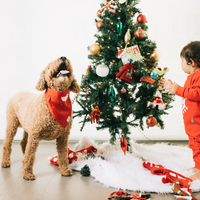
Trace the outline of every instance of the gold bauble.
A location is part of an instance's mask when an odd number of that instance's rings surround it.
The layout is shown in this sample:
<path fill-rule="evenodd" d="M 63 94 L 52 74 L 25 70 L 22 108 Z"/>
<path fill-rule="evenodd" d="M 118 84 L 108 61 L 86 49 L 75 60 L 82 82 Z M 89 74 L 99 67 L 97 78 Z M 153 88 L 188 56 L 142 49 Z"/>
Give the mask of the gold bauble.
<path fill-rule="evenodd" d="M 130 29 L 128 29 L 124 37 L 125 44 L 126 48 L 129 43 L 131 38 Z"/>
<path fill-rule="evenodd" d="M 100 52 L 100 48 L 99 44 L 92 44 L 89 49 L 90 53 L 93 55 L 98 55 Z"/>
<path fill-rule="evenodd" d="M 155 61 L 159 61 L 159 60 L 161 56 L 160 52 L 156 49 L 154 49 L 150 56 L 151 59 Z"/>

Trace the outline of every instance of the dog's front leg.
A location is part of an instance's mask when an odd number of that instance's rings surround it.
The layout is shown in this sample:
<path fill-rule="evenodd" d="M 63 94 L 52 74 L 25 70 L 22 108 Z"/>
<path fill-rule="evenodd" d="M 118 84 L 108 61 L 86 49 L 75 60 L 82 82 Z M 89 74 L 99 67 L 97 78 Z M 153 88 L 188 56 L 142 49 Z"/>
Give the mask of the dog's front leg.
<path fill-rule="evenodd" d="M 56 139 L 56 146 L 58 154 L 58 161 L 61 175 L 64 176 L 71 176 L 72 174 L 72 170 L 68 168 L 68 137 L 65 135 L 64 135 L 60 136 L 60 137 Z"/>
<path fill-rule="evenodd" d="M 35 154 L 38 146 L 39 144 L 39 138 L 35 137 L 33 136 L 35 135 L 30 135 L 28 138 L 28 142 L 27 144 L 25 153 L 23 161 L 23 178 L 26 180 L 35 180 L 35 175 L 33 173 L 33 166 L 35 158 Z"/>

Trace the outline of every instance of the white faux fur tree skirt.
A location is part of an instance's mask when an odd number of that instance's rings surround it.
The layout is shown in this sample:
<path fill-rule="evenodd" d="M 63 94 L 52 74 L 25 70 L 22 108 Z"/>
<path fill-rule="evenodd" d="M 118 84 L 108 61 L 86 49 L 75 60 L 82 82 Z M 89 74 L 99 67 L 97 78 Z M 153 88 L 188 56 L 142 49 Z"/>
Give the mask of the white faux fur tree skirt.
<path fill-rule="evenodd" d="M 131 141 L 131 149 L 132 153 L 127 153 L 125 156 L 121 149 L 119 140 L 114 146 L 108 143 L 98 144 L 88 138 L 84 137 L 79 143 L 75 145 L 75 151 L 91 146 L 91 145 L 98 149 L 96 151 L 106 159 L 104 160 L 99 157 L 86 159 L 83 159 L 82 154 L 78 155 L 78 161 L 72 163 L 68 166 L 72 169 L 80 171 L 83 166 L 87 164 L 90 168 L 91 174 L 95 179 L 97 181 L 101 183 L 105 186 L 123 190 L 128 190 L 144 192 L 169 193 L 172 193 L 171 184 L 162 184 L 162 179 L 164 176 L 153 175 L 148 169 L 144 168 L 142 164 L 144 161 L 151 162 L 155 164 L 159 164 L 165 166 L 165 168 L 172 170 L 181 174 L 187 177 L 193 173 L 185 170 L 194 166 L 192 155 L 192 151 L 187 147 L 175 146 L 171 146 L 166 144 L 158 143 L 153 145 L 141 144 Z M 200 180 L 192 182 L 191 186 L 193 192 L 200 191 Z"/>

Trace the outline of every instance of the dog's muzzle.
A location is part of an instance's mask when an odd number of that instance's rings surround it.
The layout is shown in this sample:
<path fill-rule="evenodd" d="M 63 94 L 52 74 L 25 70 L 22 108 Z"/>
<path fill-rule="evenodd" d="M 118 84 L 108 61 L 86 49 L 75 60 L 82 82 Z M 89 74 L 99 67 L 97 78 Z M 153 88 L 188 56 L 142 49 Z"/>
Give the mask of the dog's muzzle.
<path fill-rule="evenodd" d="M 66 57 L 62 57 L 59 59 L 63 62 L 65 62 L 67 58 Z"/>
<path fill-rule="evenodd" d="M 59 67 L 58 66 L 58 70 L 54 73 L 53 77 L 57 78 L 58 77 L 62 76 L 66 76 L 70 73 L 67 69 L 66 60 L 68 58 L 64 57 L 60 57 L 61 62 L 62 61 Z"/>

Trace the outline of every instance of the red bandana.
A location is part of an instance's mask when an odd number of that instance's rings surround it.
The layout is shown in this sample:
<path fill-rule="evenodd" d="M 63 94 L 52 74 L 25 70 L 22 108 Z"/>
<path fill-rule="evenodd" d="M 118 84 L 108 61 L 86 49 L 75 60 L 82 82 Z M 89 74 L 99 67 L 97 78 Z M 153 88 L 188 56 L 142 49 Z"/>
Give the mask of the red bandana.
<path fill-rule="evenodd" d="M 70 89 L 67 91 L 58 91 L 48 88 L 47 89 L 45 93 L 46 101 L 50 112 L 54 119 L 59 123 L 65 128 L 69 121 L 71 117 L 72 108 L 72 104 L 69 95 Z"/>

